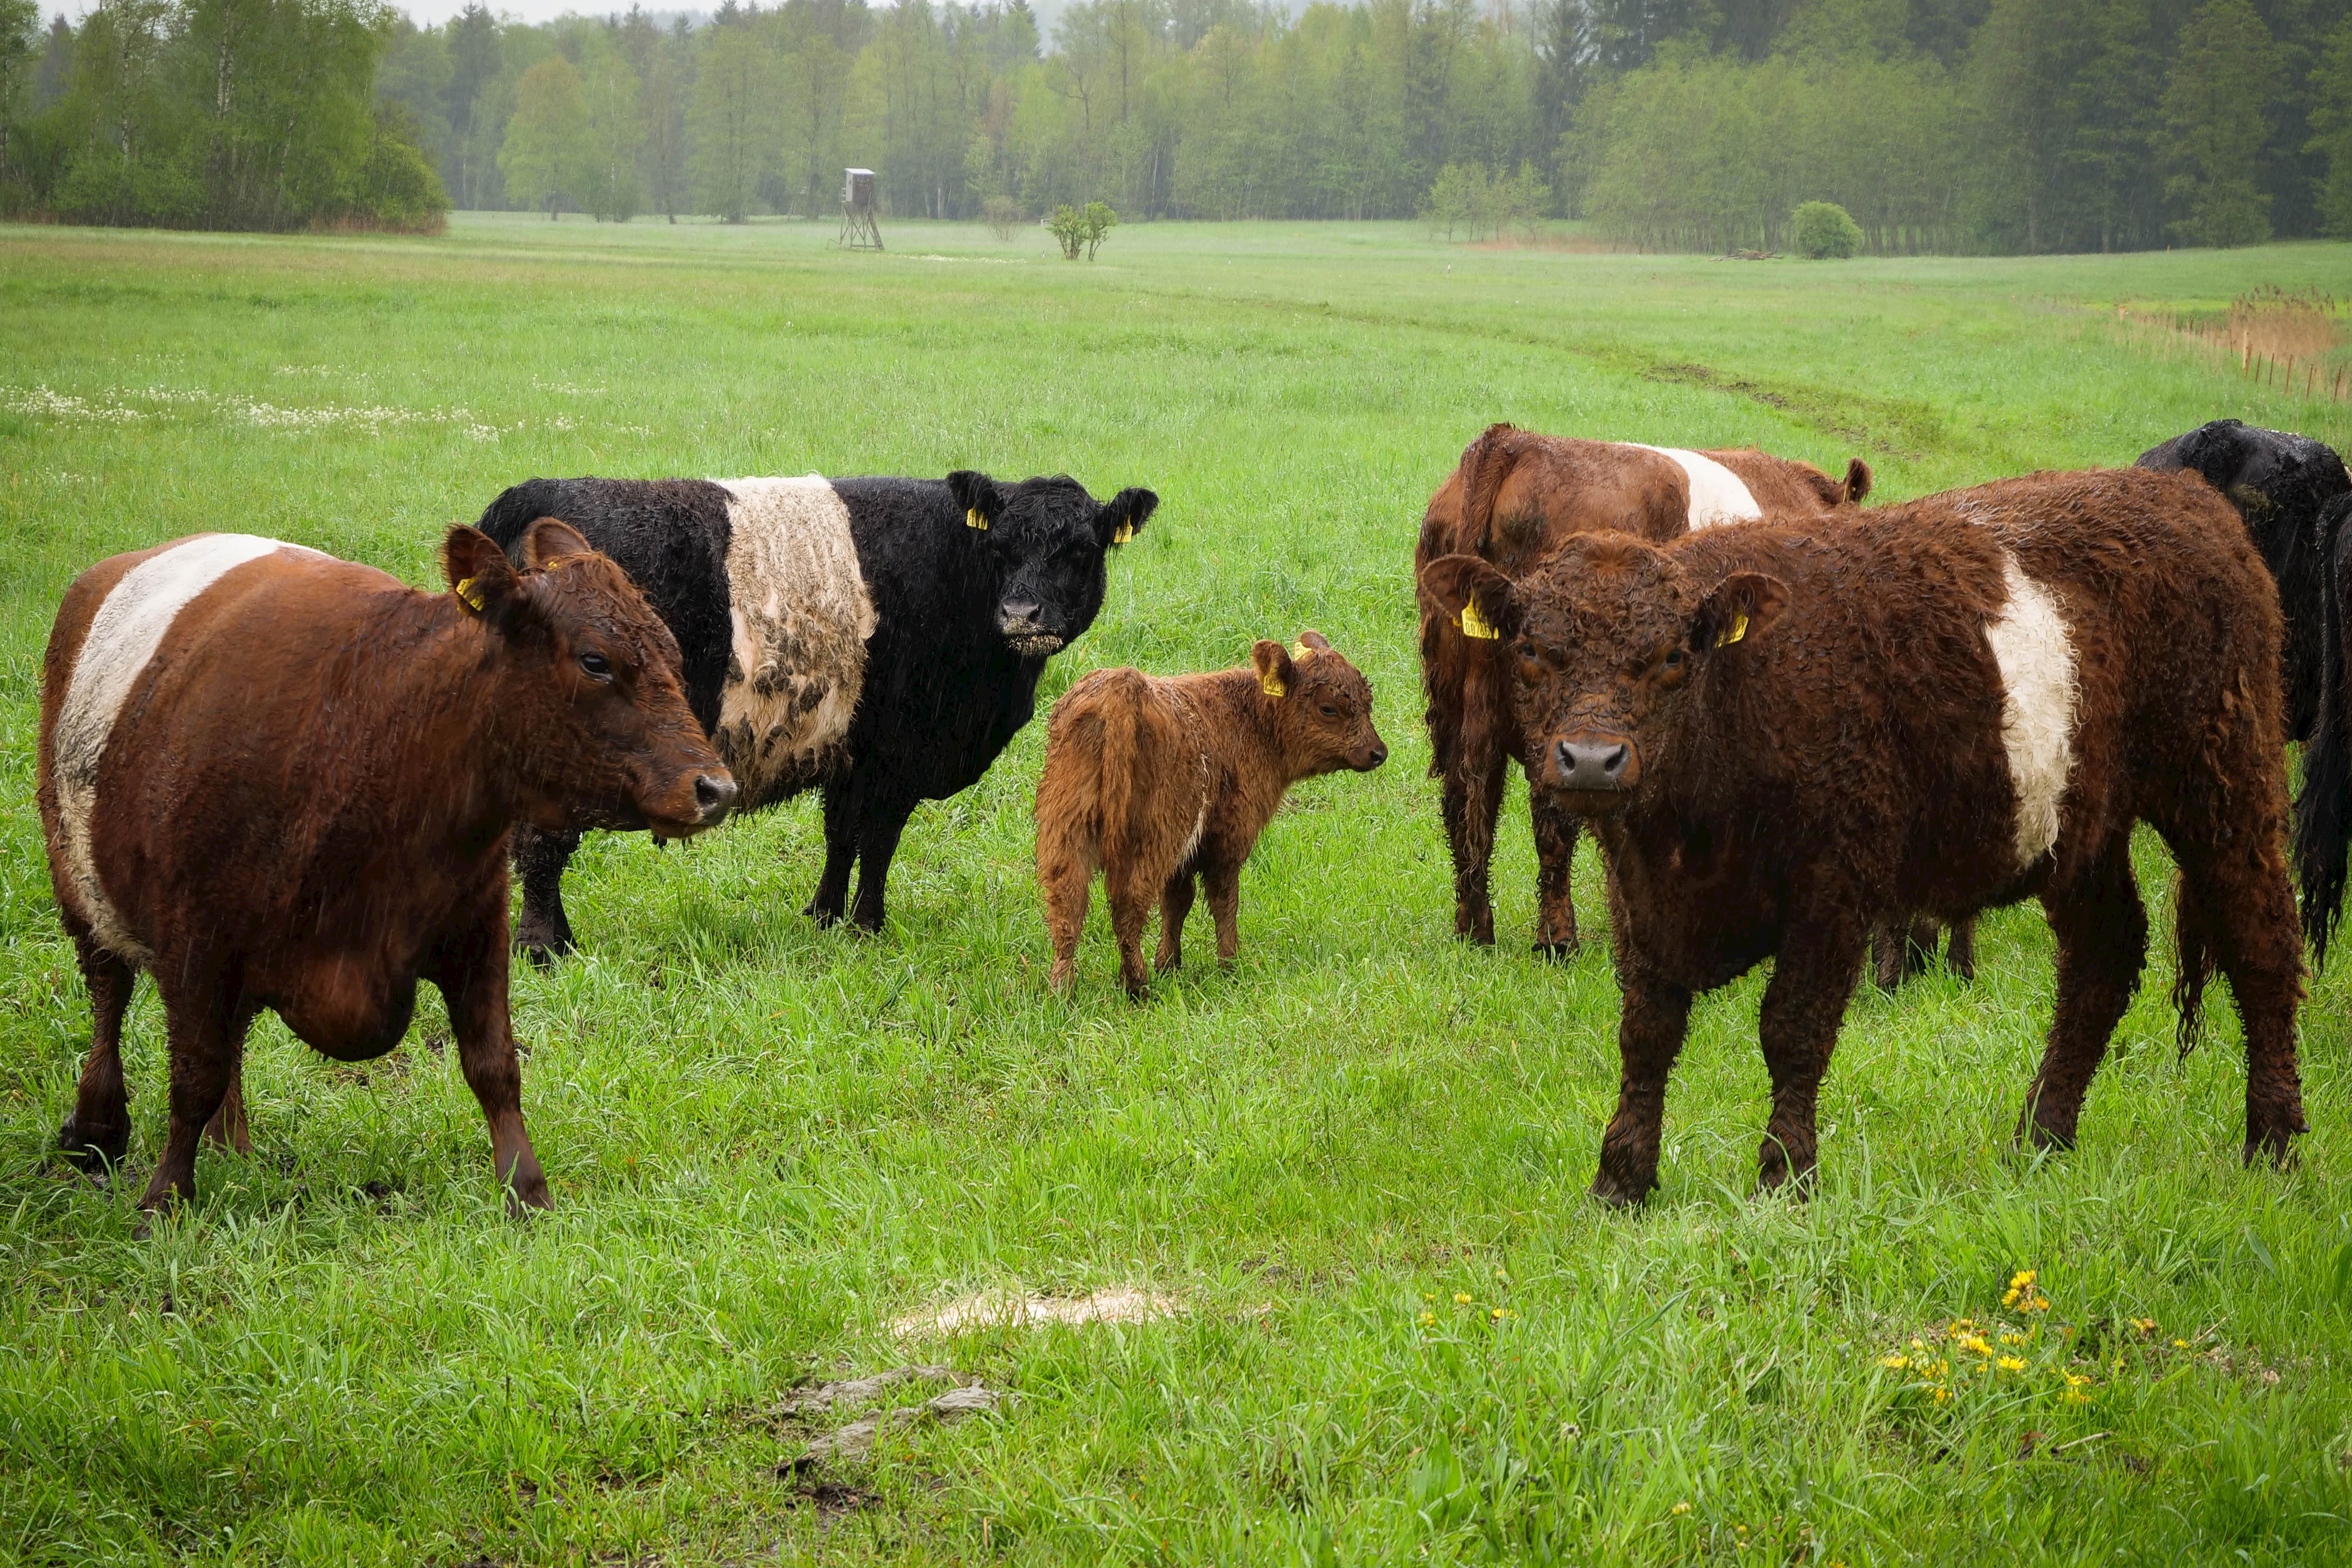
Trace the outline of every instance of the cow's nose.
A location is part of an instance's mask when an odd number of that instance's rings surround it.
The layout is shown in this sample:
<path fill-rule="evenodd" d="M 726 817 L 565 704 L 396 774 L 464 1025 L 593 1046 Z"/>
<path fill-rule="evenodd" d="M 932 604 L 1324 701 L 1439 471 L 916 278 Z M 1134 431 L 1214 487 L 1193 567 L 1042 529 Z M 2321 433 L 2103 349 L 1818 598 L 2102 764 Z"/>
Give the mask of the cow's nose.
<path fill-rule="evenodd" d="M 1376 768 L 1383 764 L 1388 759 L 1389 750 L 1384 744 L 1375 742 L 1370 752 L 1370 766 Z"/>
<path fill-rule="evenodd" d="M 1041 607 L 1036 601 L 1028 600 L 1007 600 L 1002 606 L 1003 615 L 1007 623 L 1036 623 Z"/>
<path fill-rule="evenodd" d="M 704 773 L 695 779 L 695 796 L 699 813 L 699 821 L 705 826 L 716 823 L 726 816 L 737 800 L 739 788 L 729 775 Z"/>
<path fill-rule="evenodd" d="M 1559 739 L 1555 747 L 1556 783 L 1570 789 L 1614 790 L 1629 785 L 1633 749 L 1628 740 L 1610 736 L 1580 736 Z"/>

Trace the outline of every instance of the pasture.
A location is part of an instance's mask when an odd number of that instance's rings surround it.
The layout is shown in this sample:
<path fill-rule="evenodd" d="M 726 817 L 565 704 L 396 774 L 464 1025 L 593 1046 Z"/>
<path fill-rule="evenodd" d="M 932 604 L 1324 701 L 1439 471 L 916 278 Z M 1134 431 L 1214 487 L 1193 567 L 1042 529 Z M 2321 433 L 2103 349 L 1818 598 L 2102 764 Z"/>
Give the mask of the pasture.
<path fill-rule="evenodd" d="M 1586 948 L 1563 966 L 1528 953 L 1535 889 L 1521 788 L 1505 806 L 1494 949 L 1459 945 L 1418 688 L 1409 554 L 1425 497 L 1486 423 L 1874 465 L 1886 498 L 2038 468 L 2112 463 L 2224 413 L 2352 445 L 2352 406 L 2288 399 L 2116 323 L 2116 307 L 2212 313 L 2255 283 L 2342 288 L 2347 247 L 1807 266 L 1443 246 L 1403 225 L 1134 225 L 1074 266 L 1041 234 L 893 224 L 883 256 L 838 254 L 828 225 L 612 226 L 464 214 L 433 241 L 0 228 L 0 1561 L 79 1563 L 1423 1563 L 2314 1561 L 2352 1552 L 2352 1261 L 2345 965 L 2315 986 L 2302 1030 L 2310 1136 L 2291 1173 L 2242 1170 L 2242 1061 L 2223 991 L 2198 1051 L 2176 1056 L 2164 941 L 2089 1097 L 2076 1153 L 2021 1162 L 2009 1137 L 2049 1019 L 2050 938 L 2033 905 L 1985 921 L 1980 977 L 1858 995 L 1822 1097 L 1822 1185 L 1811 1204 L 1748 1197 L 1768 1086 L 1754 1035 L 1760 974 L 1699 1005 L 1669 1096 L 1662 1190 L 1643 1212 L 1607 1213 L 1584 1196 L 1617 1087 L 1615 989 L 1591 841 L 1577 872 Z M 1200 912 L 1187 967 L 1139 1008 L 1122 997 L 1098 894 L 1069 1000 L 1054 998 L 1029 852 L 1042 714 L 976 788 L 913 819 L 879 937 L 819 931 L 801 916 L 823 856 L 813 796 L 679 847 L 592 836 L 569 880 L 582 956 L 516 981 L 525 1108 L 558 1207 L 510 1222 L 433 992 L 399 1051 L 356 1071 L 319 1058 L 265 1017 L 246 1061 L 255 1157 L 202 1156 L 199 1203 L 143 1228 L 133 1206 L 164 1121 L 161 1009 L 143 986 L 127 1035 L 136 1177 L 97 1189 L 50 1157 L 89 1021 L 51 899 L 32 792 L 39 654 L 64 585 L 99 557 L 206 528 L 276 534 L 435 583 L 440 533 L 527 475 L 941 474 L 960 465 L 1156 488 L 1160 510 L 1114 562 L 1102 619 L 1048 669 L 1040 706 L 1100 664 L 1206 670 L 1313 625 L 1370 676 L 1389 765 L 1300 787 L 1244 873 L 1240 963 L 1217 971 Z M 1010 1396 L 994 1415 L 886 1432 L 870 1461 L 777 1471 L 835 1420 L 791 1414 L 792 1388 L 911 1364 L 948 1365 Z M 958 1301 L 1129 1291 L 1129 1322 L 938 1324 Z M 2168 866 L 2142 845 L 2152 925 L 2169 932 Z"/>

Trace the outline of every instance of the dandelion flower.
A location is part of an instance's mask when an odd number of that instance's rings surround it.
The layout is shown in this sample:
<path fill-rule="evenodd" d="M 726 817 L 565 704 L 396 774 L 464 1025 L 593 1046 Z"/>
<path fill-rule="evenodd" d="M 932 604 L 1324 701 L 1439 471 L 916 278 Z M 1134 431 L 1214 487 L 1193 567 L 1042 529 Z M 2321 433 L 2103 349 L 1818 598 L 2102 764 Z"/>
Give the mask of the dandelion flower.
<path fill-rule="evenodd" d="M 1678 1501 L 1671 1508 L 1671 1512 L 1675 1515 L 1681 1515 L 1688 1513 L 1692 1505 L 1687 1501 Z"/>
<path fill-rule="evenodd" d="M 1434 1323 L 1435 1320 L 1434 1313 L 1428 1310 L 1423 1310 L 1418 1316 L 1418 1322 L 1424 1327 Z"/>
<path fill-rule="evenodd" d="M 2002 1343 L 2011 1345 L 2021 1345 L 2029 1343 L 2029 1336 L 2012 1332 L 2003 1332 L 2000 1337 Z"/>
<path fill-rule="evenodd" d="M 2032 1270 L 2023 1270 L 2015 1274 L 2011 1281 L 2011 1288 L 2021 1291 L 2030 1288 L 2037 1281 L 2038 1272 Z"/>
<path fill-rule="evenodd" d="M 1881 1358 L 1879 1364 L 1885 1368 L 1900 1370 L 1908 1366 L 1909 1363 L 1908 1358 L 1899 1353 L 1894 1353 Z"/>
<path fill-rule="evenodd" d="M 2174 1348 L 2188 1348 L 2188 1343 L 2185 1339 L 2176 1338 L 2171 1342 Z"/>
<path fill-rule="evenodd" d="M 2008 1372 L 2022 1371 L 2026 1364 L 2021 1358 L 2013 1355 L 2000 1357 L 1996 1364 L 2001 1371 Z"/>
<path fill-rule="evenodd" d="M 1468 1305 L 1473 1303 L 1474 1298 L 1469 1293 L 1457 1291 L 1454 1295 L 1454 1301 L 1459 1305 Z"/>
<path fill-rule="evenodd" d="M 1510 1315 L 1506 1308 L 1498 1306 L 1492 1309 L 1490 1316 L 1495 1322 L 1499 1322 Z"/>
<path fill-rule="evenodd" d="M 2092 1380 L 2086 1375 L 2068 1372 L 2063 1375 L 2070 1387 L 2078 1388 L 2088 1385 Z"/>

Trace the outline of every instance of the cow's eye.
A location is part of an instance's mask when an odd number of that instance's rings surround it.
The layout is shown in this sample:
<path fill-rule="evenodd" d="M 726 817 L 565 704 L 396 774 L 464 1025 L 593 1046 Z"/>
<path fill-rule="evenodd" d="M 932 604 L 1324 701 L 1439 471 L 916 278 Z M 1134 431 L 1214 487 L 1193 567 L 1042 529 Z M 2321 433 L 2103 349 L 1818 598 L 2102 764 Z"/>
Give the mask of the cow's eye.
<path fill-rule="evenodd" d="M 1338 717 L 1338 709 L 1330 704 L 1322 704 L 1318 706 L 1318 710 L 1324 717 Z"/>
<path fill-rule="evenodd" d="M 606 656 L 600 653 L 591 652 L 581 654 L 580 663 L 584 672 L 593 678 L 599 680 L 610 680 L 612 673 L 612 667 Z"/>
<path fill-rule="evenodd" d="M 1682 649 L 1676 648 L 1669 652 L 1664 661 L 1664 667 L 1670 670 L 1679 668 L 1685 659 Z"/>

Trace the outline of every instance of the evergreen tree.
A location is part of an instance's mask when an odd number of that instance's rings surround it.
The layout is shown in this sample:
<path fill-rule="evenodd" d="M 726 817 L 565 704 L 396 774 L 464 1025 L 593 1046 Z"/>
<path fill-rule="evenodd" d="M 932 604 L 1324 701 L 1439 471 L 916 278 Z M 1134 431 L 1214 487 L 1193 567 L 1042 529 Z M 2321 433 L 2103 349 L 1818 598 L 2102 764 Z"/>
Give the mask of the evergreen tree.
<path fill-rule="evenodd" d="M 2263 111 L 2279 94 L 2281 64 L 2271 35 L 2248 0 L 2210 0 L 2185 24 L 2160 106 L 2167 140 L 2167 198 L 2179 214 L 2170 230 L 2194 244 L 2231 246 L 2259 243 L 2271 237 L 2270 196 L 2262 189 L 2262 160 L 2268 131 Z"/>

